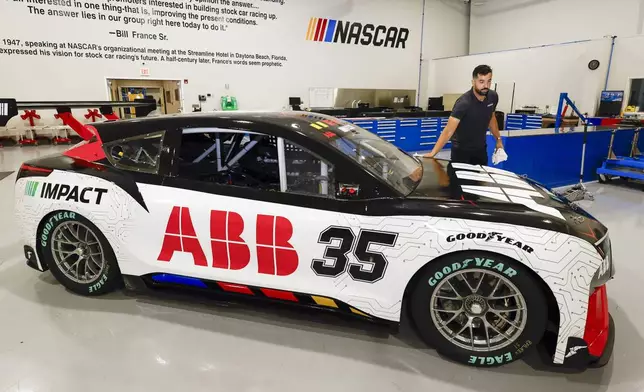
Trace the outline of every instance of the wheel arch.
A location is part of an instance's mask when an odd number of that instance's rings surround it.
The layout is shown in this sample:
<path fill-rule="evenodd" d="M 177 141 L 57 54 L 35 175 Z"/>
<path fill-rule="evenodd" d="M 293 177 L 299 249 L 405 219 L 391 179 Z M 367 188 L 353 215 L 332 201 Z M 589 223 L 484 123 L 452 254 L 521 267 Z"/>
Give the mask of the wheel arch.
<path fill-rule="evenodd" d="M 559 305 L 552 291 L 548 285 L 535 271 L 528 267 L 523 263 L 511 257 L 500 253 L 483 250 L 467 249 L 446 253 L 429 261 L 416 271 L 407 284 L 403 293 L 402 304 L 402 310 L 406 315 L 410 316 L 409 307 L 410 303 L 409 299 L 413 289 L 420 280 L 423 272 L 430 264 L 441 260 L 445 258 L 460 254 L 474 251 L 496 257 L 507 259 L 524 266 L 527 272 L 541 288 L 547 300 L 548 314 L 548 328 L 552 328 L 559 329 L 559 320 L 560 314 Z"/>

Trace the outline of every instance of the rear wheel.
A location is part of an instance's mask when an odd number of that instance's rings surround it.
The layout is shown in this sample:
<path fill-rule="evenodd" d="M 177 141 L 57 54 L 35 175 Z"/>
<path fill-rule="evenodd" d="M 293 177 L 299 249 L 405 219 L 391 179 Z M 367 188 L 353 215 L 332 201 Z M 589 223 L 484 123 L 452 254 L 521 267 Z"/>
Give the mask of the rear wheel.
<path fill-rule="evenodd" d="M 42 254 L 52 273 L 60 283 L 73 292 L 83 295 L 92 296 L 101 295 L 112 291 L 120 287 L 122 281 L 116 258 L 108 241 L 96 226 L 76 212 L 66 211 L 60 211 L 55 213 L 45 222 L 39 235 Z"/>
<path fill-rule="evenodd" d="M 512 362 L 520 358 L 541 340 L 546 328 L 547 316 L 547 300 L 540 286 L 524 266 L 507 258 L 482 252 L 462 252 L 431 263 L 426 267 L 411 294 L 411 314 L 420 336 L 441 354 L 458 362 L 474 366 L 498 366 Z"/>

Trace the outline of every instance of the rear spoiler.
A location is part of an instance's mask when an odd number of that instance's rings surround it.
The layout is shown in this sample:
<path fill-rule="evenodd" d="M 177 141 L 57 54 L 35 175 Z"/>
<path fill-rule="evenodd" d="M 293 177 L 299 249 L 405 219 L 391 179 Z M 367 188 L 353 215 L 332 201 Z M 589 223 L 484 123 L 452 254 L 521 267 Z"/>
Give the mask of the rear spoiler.
<path fill-rule="evenodd" d="M 56 117 L 61 119 L 63 123 L 73 129 L 79 136 L 85 140 L 89 140 L 95 135 L 91 128 L 84 125 L 72 116 L 72 109 L 85 108 L 89 109 L 98 108 L 98 111 L 89 112 L 88 115 L 97 115 L 99 111 L 107 120 L 119 120 L 118 116 L 114 112 L 114 108 L 133 107 L 137 108 L 137 116 L 146 116 L 156 109 L 156 101 L 152 98 L 138 99 L 132 102 L 104 101 L 23 101 L 19 102 L 14 99 L 8 99 L 0 98 L 0 127 L 5 126 L 10 118 L 18 115 L 20 110 L 24 110 L 26 116 L 35 115 L 35 110 L 52 109 L 57 111 Z"/>

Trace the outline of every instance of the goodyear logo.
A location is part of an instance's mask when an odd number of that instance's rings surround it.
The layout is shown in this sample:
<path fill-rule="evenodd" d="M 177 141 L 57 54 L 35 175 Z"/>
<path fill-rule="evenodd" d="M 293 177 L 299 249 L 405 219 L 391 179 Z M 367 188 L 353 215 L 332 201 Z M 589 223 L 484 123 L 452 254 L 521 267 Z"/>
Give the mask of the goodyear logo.
<path fill-rule="evenodd" d="M 406 42 L 409 37 L 409 29 L 398 27 L 390 27 L 382 25 L 366 24 L 322 18 L 311 18 L 307 29 L 306 39 L 310 41 L 349 44 L 368 46 L 399 48 L 406 49 Z"/>
<path fill-rule="evenodd" d="M 38 188 L 40 183 L 35 181 L 28 181 L 26 185 L 25 191 L 25 195 L 30 196 L 32 197 L 36 195 Z"/>

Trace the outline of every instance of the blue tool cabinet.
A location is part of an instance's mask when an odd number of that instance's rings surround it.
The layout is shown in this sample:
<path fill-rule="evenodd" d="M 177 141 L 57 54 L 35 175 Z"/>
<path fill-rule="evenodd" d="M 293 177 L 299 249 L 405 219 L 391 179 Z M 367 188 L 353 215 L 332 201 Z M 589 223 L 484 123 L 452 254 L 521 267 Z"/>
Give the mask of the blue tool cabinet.
<path fill-rule="evenodd" d="M 536 129 L 542 129 L 542 116 L 540 115 L 513 114 L 508 114 L 506 118 L 506 130 L 513 130 Z"/>
<path fill-rule="evenodd" d="M 410 118 L 388 119 L 344 119 L 369 131 L 390 142 L 406 152 L 426 151 L 431 150 L 434 146 L 447 122 L 448 118 L 436 117 L 429 118 Z M 444 148 L 450 148 L 449 142 Z"/>

